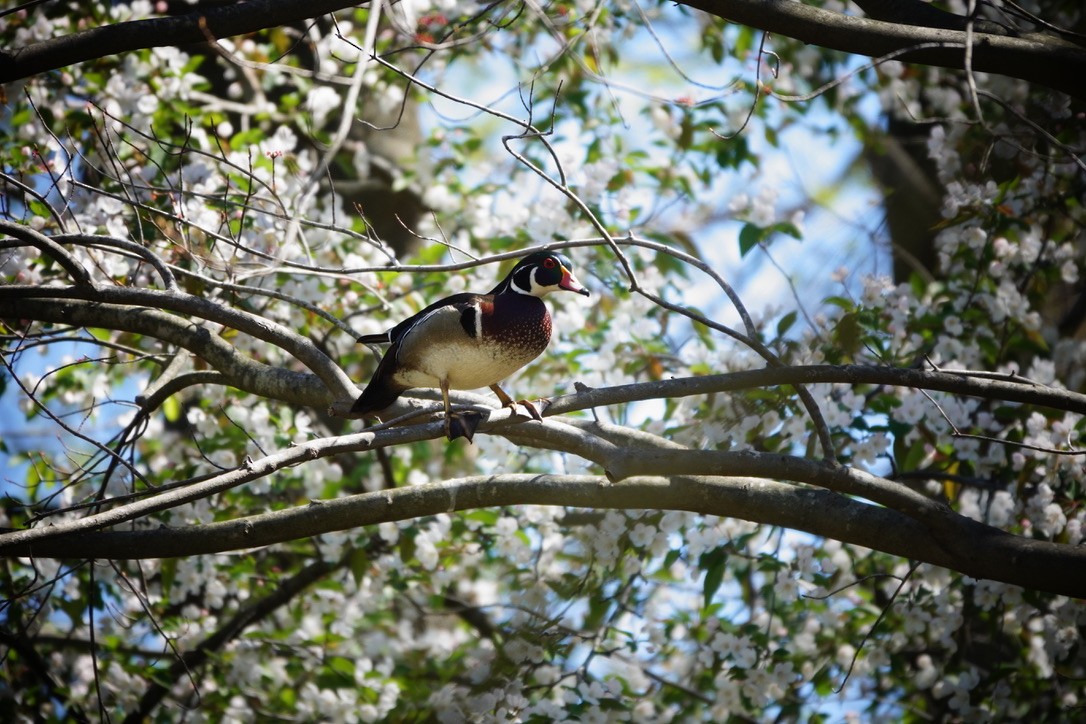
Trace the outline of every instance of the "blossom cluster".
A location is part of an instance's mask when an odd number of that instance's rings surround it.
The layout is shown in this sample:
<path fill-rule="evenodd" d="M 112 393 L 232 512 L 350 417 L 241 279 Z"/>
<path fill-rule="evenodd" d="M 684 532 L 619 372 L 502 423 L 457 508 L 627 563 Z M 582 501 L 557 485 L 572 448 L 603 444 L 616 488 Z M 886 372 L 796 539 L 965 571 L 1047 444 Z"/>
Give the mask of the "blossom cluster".
<path fill-rule="evenodd" d="M 397 4 L 375 25 L 365 7 L 322 22 L 217 43 L 219 53 L 160 47 L 100 61 L 108 71 L 69 70 L 28 80 L 26 98 L 13 103 L 3 171 L 35 190 L 0 211 L 30 229 L 58 238 L 97 289 L 166 290 L 158 259 L 187 294 L 305 336 L 360 383 L 376 363 L 356 336 L 381 331 L 444 295 L 493 287 L 499 266 L 439 267 L 609 230 L 615 242 L 566 248 L 594 301 L 550 299 L 555 337 L 546 355 L 507 381 L 523 397 L 747 370 L 780 365 L 846 363 L 948 370 L 1076 390 L 1086 382 L 1084 341 L 1062 331 L 1059 304 L 1086 274 L 1077 159 L 1045 150 L 1028 129 L 1070 112 L 1015 81 L 976 77 L 1020 114 L 985 104 L 985 124 L 971 124 L 967 84 L 945 72 L 891 61 L 827 94 L 820 111 L 854 116 L 861 96 L 896 114 L 933 119 L 926 144 L 943 200 L 930 277 L 851 276 L 820 310 L 750 309 L 757 350 L 720 331 L 738 315 L 718 284 L 705 305 L 696 260 L 718 270 L 721 218 L 757 247 L 771 232 L 804 237 L 809 204 L 783 212 L 780 188 L 759 182 L 723 201 L 718 178 L 740 178 L 758 160 L 744 138 L 722 138 L 721 117 L 774 135 L 805 113 L 760 101 L 749 89 L 704 103 L 668 99 L 628 89 L 599 81 L 664 9 L 576 2 L 507 10 L 451 1 Z M 448 512 L 325 533 L 257 549 L 167 559 L 69 562 L 19 558 L 5 575 L 6 621 L 40 647 L 56 689 L 0 690 L 20 706 L 52 706 L 63 688 L 68 710 L 128 714 L 162 681 L 169 692 L 150 718 L 252 719 L 375 721 L 387 719 L 645 721 L 846 717 L 987 720 L 1055 716 L 1083 706 L 1085 608 L 1079 601 L 980 579 L 831 539 L 698 512 L 693 499 L 680 510 L 619 510 L 527 505 Z M 577 431 L 594 424 L 661 446 L 810 456 L 823 423 L 840 461 L 945 502 L 958 514 L 1045 544 L 1080 545 L 1086 536 L 1081 414 L 939 391 L 826 382 L 807 386 L 819 419 L 786 386 L 609 405 L 557 422 Z M 25 416 L 61 442 L 23 451 L 18 504 L 1 512 L 5 526 L 75 522 L 105 497 L 152 495 L 243 468 L 302 442 L 356 432 L 360 423 L 249 391 L 243 375 L 223 384 L 201 354 L 161 334 L 44 324 L 6 336 Z M 583 476 L 610 487 L 598 464 L 570 451 L 528 447 L 485 432 L 470 446 L 435 440 L 312 460 L 128 524 L 136 531 L 205 526 L 286 509 L 319 510 L 322 500 L 484 476 L 501 486 L 507 473 Z M 189 325 L 261 369 L 303 371 L 288 348 L 170 308 L 155 319 Z M 72 287 L 66 271 L 37 246 L 2 250 L 3 284 Z M 838 61 L 813 46 L 791 52 L 782 40 L 777 91 L 810 87 Z M 77 19 L 20 11 L 1 34 L 17 46 L 74 30 Z M 738 48 L 753 46 L 751 30 L 684 19 L 674 25 L 711 62 L 715 34 Z M 525 86 L 495 101 L 476 84 L 479 69 L 523 74 Z M 96 5 L 94 22 L 121 22 L 155 12 L 150 2 Z M 429 111 L 430 85 L 464 92 L 456 114 Z M 147 416 L 140 405 L 147 391 L 173 379 L 186 383 Z M 169 673 L 200 651 L 199 675 Z M 1084 146 L 1062 123 L 1061 149 Z M 435 51 L 413 64 L 420 42 Z"/>

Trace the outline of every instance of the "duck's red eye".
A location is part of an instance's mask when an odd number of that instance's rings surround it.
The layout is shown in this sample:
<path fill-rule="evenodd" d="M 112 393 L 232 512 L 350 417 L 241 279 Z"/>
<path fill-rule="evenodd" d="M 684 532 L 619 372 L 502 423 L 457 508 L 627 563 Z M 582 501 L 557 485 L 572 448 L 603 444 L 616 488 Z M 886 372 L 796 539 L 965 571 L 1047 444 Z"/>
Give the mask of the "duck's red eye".
<path fill-rule="evenodd" d="M 555 268 L 556 264 L 555 259 L 551 258 L 546 258 L 543 263 L 543 266 L 547 269 L 551 269 Z"/>

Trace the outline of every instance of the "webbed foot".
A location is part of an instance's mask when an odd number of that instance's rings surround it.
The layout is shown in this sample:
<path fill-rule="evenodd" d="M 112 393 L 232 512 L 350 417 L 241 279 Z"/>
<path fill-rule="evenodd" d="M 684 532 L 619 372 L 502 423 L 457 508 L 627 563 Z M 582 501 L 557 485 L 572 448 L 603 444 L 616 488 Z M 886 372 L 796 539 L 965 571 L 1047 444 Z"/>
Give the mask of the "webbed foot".
<path fill-rule="evenodd" d="M 482 419 L 481 413 L 470 411 L 464 411 L 462 412 L 451 412 L 446 415 L 445 420 L 445 431 L 447 439 L 451 441 L 461 437 L 466 438 L 470 444 L 473 440 L 473 437 Z"/>

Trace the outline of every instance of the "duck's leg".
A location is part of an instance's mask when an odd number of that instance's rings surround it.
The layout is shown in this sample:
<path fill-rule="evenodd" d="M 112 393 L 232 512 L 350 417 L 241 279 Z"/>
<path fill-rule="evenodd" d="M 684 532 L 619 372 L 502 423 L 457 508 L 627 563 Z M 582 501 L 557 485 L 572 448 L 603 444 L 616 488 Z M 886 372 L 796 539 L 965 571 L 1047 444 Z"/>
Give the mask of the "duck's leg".
<path fill-rule="evenodd" d="M 446 436 L 450 441 L 463 436 L 470 444 L 480 421 L 480 417 L 477 413 L 467 412 L 452 412 L 449 397 L 448 380 L 440 380 L 440 386 L 444 407 L 444 424 Z"/>
<path fill-rule="evenodd" d="M 542 421 L 542 417 L 533 403 L 525 399 L 515 401 L 496 384 L 494 384 L 489 387 L 497 396 L 503 407 L 510 407 L 515 414 L 517 404 L 522 405 L 528 412 L 531 417 L 538 421 Z"/>

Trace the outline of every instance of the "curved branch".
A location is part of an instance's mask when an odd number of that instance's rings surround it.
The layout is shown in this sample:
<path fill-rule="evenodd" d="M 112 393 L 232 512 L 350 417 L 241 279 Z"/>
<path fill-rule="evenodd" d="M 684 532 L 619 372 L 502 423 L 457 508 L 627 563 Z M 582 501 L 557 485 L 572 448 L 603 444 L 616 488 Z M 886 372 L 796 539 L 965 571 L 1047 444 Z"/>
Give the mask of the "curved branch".
<path fill-rule="evenodd" d="M 0 50 L 0 83 L 5 83 L 88 60 L 144 48 L 186 45 L 253 32 L 292 23 L 364 3 L 347 0 L 248 0 L 199 10 L 182 15 L 116 23 L 42 41 L 20 48 Z"/>
<path fill-rule="evenodd" d="M 591 389 L 555 398 L 542 414 L 554 415 L 606 405 L 662 398 L 669 398 L 741 390 L 764 386 L 828 383 L 881 385 L 941 391 L 968 396 L 1028 404 L 1086 415 L 1086 395 L 1068 390 L 1044 386 L 1020 377 L 991 378 L 964 371 L 937 371 L 861 365 L 811 365 L 807 366 L 775 367 L 721 374 L 679 378 Z"/>
<path fill-rule="evenodd" d="M 3 295 L 7 288 L 0 287 L 0 317 L 30 319 L 47 322 L 107 328 L 156 338 L 185 349 L 197 355 L 225 376 L 223 383 L 251 393 L 296 404 L 318 407 L 326 406 L 333 399 L 327 388 L 316 375 L 269 366 L 248 358 L 227 341 L 195 323 L 157 310 L 97 303 L 79 300 L 37 299 Z"/>
<path fill-rule="evenodd" d="M 334 396 L 355 398 L 358 394 L 353 383 L 342 369 L 310 340 L 281 325 L 253 314 L 225 306 L 211 300 L 178 291 L 164 291 L 123 287 L 62 287 L 9 286 L 0 288 L 0 302 L 19 302 L 20 308 L 23 302 L 48 300 L 57 305 L 66 305 L 66 300 L 90 302 L 100 307 L 106 305 L 130 305 L 134 308 L 149 308 L 186 314 L 227 326 L 279 347 L 293 356 L 314 372 Z M 25 318 L 32 315 L 14 315 Z"/>
<path fill-rule="evenodd" d="M 621 482 L 639 475 L 707 475 L 748 476 L 806 483 L 844 494 L 865 498 L 934 525 L 947 510 L 946 506 L 910 488 L 832 461 L 817 461 L 790 455 L 749 451 L 725 451 L 689 449 L 676 444 L 647 446 L 634 441 L 609 442 L 591 433 L 591 425 L 579 430 L 570 425 L 550 423 L 546 425 L 517 425 L 502 429 L 501 434 L 518 443 L 573 453 L 600 465 L 610 481 Z M 608 433 L 612 436 L 623 428 L 609 425 Z M 640 437 L 648 434 L 640 431 L 630 431 Z M 479 429 L 486 430 L 489 424 L 485 423 Z"/>
<path fill-rule="evenodd" d="M 849 53 L 875 57 L 909 49 L 916 45 L 934 43 L 942 46 L 908 53 L 899 57 L 902 61 L 964 70 L 967 41 L 967 31 L 904 25 L 845 15 L 802 4 L 793 0 L 678 0 L 682 4 L 724 19 L 812 44 Z M 971 70 L 997 73 L 1056 89 L 1078 99 L 1086 99 L 1086 87 L 1081 80 L 1086 74 L 1086 49 L 1056 38 L 1042 37 L 1011 37 L 973 32 Z"/>
<path fill-rule="evenodd" d="M 51 237 L 54 241 L 72 244 L 78 244 L 96 247 L 103 247 L 119 249 L 141 259 L 154 268 L 159 275 L 166 290 L 173 291 L 177 289 L 177 283 L 167 264 L 156 254 L 149 249 L 139 244 L 126 240 L 102 235 L 88 234 L 62 234 Z"/>
<path fill-rule="evenodd" d="M 0 218 L 0 231 L 9 235 L 15 239 L 16 243 L 0 240 L 0 248 L 6 248 L 10 246 L 32 246 L 36 248 L 42 253 L 51 258 L 67 271 L 77 285 L 84 287 L 92 284 L 89 272 L 77 261 L 69 255 L 63 247 L 51 238 L 36 231 L 25 225 L 11 222 Z"/>
<path fill-rule="evenodd" d="M 1086 578 L 1066 573 L 1086 566 L 1086 547 L 1055 544 L 1013 535 L 949 512 L 941 534 L 936 534 L 925 524 L 900 513 L 829 492 L 745 477 L 636 477 L 614 486 L 600 476 L 510 475 L 474 477 L 356 495 L 230 521 L 172 529 L 86 533 L 0 548 L 3 554 L 69 557 L 73 549 L 92 557 L 125 559 L 197 555 L 260 546 L 368 525 L 470 509 L 529 504 L 596 508 L 677 510 L 739 518 L 796 529 L 953 569 L 971 576 L 1077 597 L 1086 597 Z"/>
<path fill-rule="evenodd" d="M 844 494 L 858 496 L 882 504 L 941 531 L 955 515 L 945 506 L 909 488 L 859 470 L 798 457 L 769 453 L 692 450 L 664 441 L 655 445 L 617 444 L 586 430 L 559 422 L 518 424 L 505 409 L 495 412 L 479 429 L 496 430 L 518 444 L 566 451 L 600 465 L 612 482 L 646 474 L 733 476 L 738 475 L 806 483 Z M 261 478 L 276 471 L 305 461 L 439 437 L 443 432 L 443 424 L 437 422 L 407 427 L 363 432 L 344 436 L 309 440 L 194 484 L 162 493 L 89 516 L 44 527 L 10 531 L 0 534 L 0 554 L 14 546 L 115 525 L 213 495 Z M 602 432 L 612 438 L 622 429 L 612 426 Z M 648 435 L 636 430 L 633 435 Z"/>

